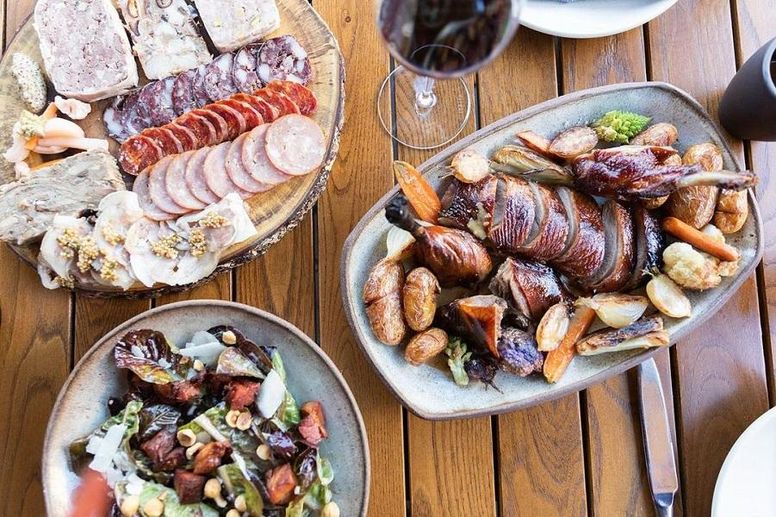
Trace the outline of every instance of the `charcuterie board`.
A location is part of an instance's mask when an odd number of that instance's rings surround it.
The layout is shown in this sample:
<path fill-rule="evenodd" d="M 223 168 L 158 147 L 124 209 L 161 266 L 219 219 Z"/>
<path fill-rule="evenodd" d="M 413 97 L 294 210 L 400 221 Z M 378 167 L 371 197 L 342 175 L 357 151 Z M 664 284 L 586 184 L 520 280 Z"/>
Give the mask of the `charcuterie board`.
<path fill-rule="evenodd" d="M 267 191 L 256 194 L 246 200 L 245 207 L 257 231 L 256 235 L 221 252 L 219 264 L 212 274 L 193 283 L 182 285 L 156 285 L 148 287 L 138 282 L 127 289 L 99 284 L 80 285 L 76 282 L 73 289 L 89 296 L 139 298 L 155 296 L 189 289 L 218 273 L 231 269 L 264 253 L 290 230 L 294 228 L 311 208 L 325 188 L 329 174 L 337 153 L 343 120 L 344 100 L 344 63 L 336 40 L 325 23 L 305 0 L 278 0 L 276 4 L 280 15 L 280 27 L 265 37 L 292 34 L 306 51 L 313 72 L 311 81 L 307 85 L 317 99 L 317 110 L 310 116 L 322 130 L 325 143 L 325 152 L 321 167 L 307 175 L 297 176 Z M 12 129 L 24 106 L 11 70 L 11 56 L 21 52 L 41 63 L 39 40 L 31 18 L 22 27 L 9 46 L 0 67 L 0 146 L 6 150 L 12 143 Z M 110 151 L 113 156 L 119 156 L 119 143 L 107 136 L 103 121 L 103 113 L 113 99 L 92 102 L 92 112 L 78 123 L 89 138 L 106 138 L 110 143 Z M 10 247 L 26 262 L 34 267 L 37 263 L 38 244 L 20 245 L 10 243 Z M 0 183 L 5 184 L 15 180 L 13 164 L 0 159 Z M 134 177 L 124 173 L 124 180 L 130 190 Z M 148 81 L 141 77 L 140 86 Z"/>

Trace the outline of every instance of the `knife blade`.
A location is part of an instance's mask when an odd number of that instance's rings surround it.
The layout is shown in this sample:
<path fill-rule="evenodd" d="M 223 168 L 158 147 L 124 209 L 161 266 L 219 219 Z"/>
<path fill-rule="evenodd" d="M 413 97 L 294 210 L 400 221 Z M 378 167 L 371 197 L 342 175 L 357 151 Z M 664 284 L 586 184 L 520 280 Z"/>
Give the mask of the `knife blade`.
<path fill-rule="evenodd" d="M 661 379 L 654 359 L 650 358 L 639 365 L 637 372 L 638 376 L 642 434 L 648 475 L 653 501 L 659 517 L 669 517 L 673 515 L 673 504 L 675 495 L 678 489 L 678 482 L 673 443 L 664 396 Z"/>

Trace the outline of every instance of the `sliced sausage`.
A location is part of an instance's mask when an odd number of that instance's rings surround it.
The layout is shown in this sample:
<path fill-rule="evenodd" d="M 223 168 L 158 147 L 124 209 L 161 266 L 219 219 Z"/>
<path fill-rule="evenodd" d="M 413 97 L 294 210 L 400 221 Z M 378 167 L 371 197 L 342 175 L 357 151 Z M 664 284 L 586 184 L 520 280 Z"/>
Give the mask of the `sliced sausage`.
<path fill-rule="evenodd" d="M 119 96 L 114 99 L 111 105 L 106 108 L 103 113 L 103 121 L 106 132 L 109 136 L 120 142 L 124 142 L 128 138 L 137 133 L 130 130 L 127 126 L 123 124 L 121 119 L 123 114 L 124 101 L 126 97 Z"/>
<path fill-rule="evenodd" d="M 241 92 L 251 94 L 263 86 L 262 82 L 259 78 L 256 70 L 258 54 L 261 44 L 252 44 L 244 47 L 235 54 L 233 69 L 233 78 L 236 88 Z"/>
<path fill-rule="evenodd" d="M 125 127 L 127 132 L 132 135 L 140 133 L 144 129 L 152 126 L 147 106 L 140 102 L 140 89 L 124 98 L 121 104 L 121 112 L 120 121 L 121 125 Z"/>
<path fill-rule="evenodd" d="M 269 89 L 265 88 L 256 92 L 256 96 L 264 100 L 274 107 L 278 109 L 278 117 L 289 114 L 300 113 L 299 107 L 287 96 L 285 94 Z"/>
<path fill-rule="evenodd" d="M 300 114 L 309 115 L 316 111 L 317 107 L 317 99 L 310 89 L 298 83 L 286 81 L 274 81 L 266 85 L 269 89 L 283 93 L 291 99 L 298 106 Z"/>
<path fill-rule="evenodd" d="M 143 131 L 142 134 L 156 142 L 163 151 L 163 156 L 178 154 L 184 151 L 183 145 L 171 131 L 166 127 L 152 127 Z"/>
<path fill-rule="evenodd" d="M 286 35 L 274 38 L 263 43 L 259 52 L 257 69 L 258 75 L 265 85 L 274 80 L 287 80 L 303 84 L 307 84 L 312 77 L 312 71 L 309 59 L 306 51 L 292 35 Z"/>
<path fill-rule="evenodd" d="M 142 88 L 139 97 L 139 103 L 147 107 L 150 126 L 161 126 L 171 121 L 175 118 L 175 114 L 172 104 L 172 90 L 174 83 L 174 78 L 169 77 L 163 80 L 151 82 Z"/>
<path fill-rule="evenodd" d="M 206 183 L 209 189 L 214 192 L 219 199 L 224 199 L 229 193 L 236 192 L 242 196 L 249 196 L 251 194 L 241 189 L 231 181 L 225 167 L 227 155 L 232 142 L 225 142 L 212 148 L 205 160 L 204 166 L 205 178 Z"/>
<path fill-rule="evenodd" d="M 143 170 L 159 161 L 165 154 L 160 146 L 152 139 L 141 134 L 130 137 L 127 141 L 123 143 L 119 152 L 119 162 L 123 170 L 127 173 L 133 175 L 137 175 Z"/>
<path fill-rule="evenodd" d="M 172 200 L 181 207 L 191 210 L 200 210 L 206 207 L 207 204 L 198 199 L 189 188 L 185 179 L 185 173 L 188 163 L 196 151 L 191 151 L 175 156 L 167 168 L 165 178 L 165 184 L 167 192 Z"/>
<path fill-rule="evenodd" d="M 215 145 L 223 141 L 228 133 L 228 129 L 224 120 L 217 114 L 200 108 L 188 113 L 180 118 L 180 123 L 191 129 L 197 136 L 200 141 L 206 145 Z"/>
<path fill-rule="evenodd" d="M 208 65 L 205 73 L 204 82 L 204 89 L 212 102 L 227 98 L 239 92 L 232 78 L 232 72 L 234 60 L 234 55 L 229 53 L 221 55 Z"/>
<path fill-rule="evenodd" d="M 218 104 L 222 104 L 230 107 L 242 114 L 246 121 L 246 126 L 245 131 L 249 131 L 254 128 L 264 123 L 263 117 L 261 115 L 253 106 L 248 103 L 236 99 L 230 98 L 218 102 Z"/>
<path fill-rule="evenodd" d="M 191 129 L 176 122 L 173 122 L 165 126 L 181 143 L 184 151 L 189 151 L 198 149 L 207 143 L 202 143 L 197 137 Z"/>
<path fill-rule="evenodd" d="M 207 185 L 205 177 L 205 161 L 211 149 L 210 146 L 196 151 L 186 164 L 185 179 L 187 186 L 197 199 L 208 205 L 215 203 L 221 200 Z"/>
<path fill-rule="evenodd" d="M 237 94 L 231 98 L 233 99 L 248 103 L 261 115 L 264 122 L 268 123 L 273 121 L 280 117 L 280 110 L 269 103 L 265 100 L 255 95 L 241 94 Z"/>
<path fill-rule="evenodd" d="M 197 75 L 197 69 L 186 71 L 178 75 L 175 80 L 172 92 L 172 98 L 173 108 L 177 116 L 182 115 L 198 107 L 195 98 L 193 88 L 194 80 Z"/>
<path fill-rule="evenodd" d="M 232 182 L 241 189 L 254 194 L 271 189 L 272 185 L 257 181 L 250 173 L 248 169 L 246 168 L 242 159 L 242 152 L 249 133 L 244 133 L 231 143 L 226 159 L 225 165 L 227 173 Z"/>
<path fill-rule="evenodd" d="M 210 102 L 210 98 L 205 87 L 205 79 L 208 65 L 201 65 L 196 71 L 192 84 L 192 91 L 194 100 L 196 107 L 201 108 Z"/>
<path fill-rule="evenodd" d="M 157 207 L 152 201 L 150 197 L 148 178 L 148 170 L 143 170 L 136 178 L 133 185 L 133 192 L 137 195 L 139 204 L 147 218 L 157 221 L 165 221 L 175 219 L 176 215 L 165 212 Z"/>
<path fill-rule="evenodd" d="M 267 129 L 266 137 L 266 152 L 273 165 L 285 173 L 292 175 L 302 175 L 310 173 L 320 167 L 323 162 L 326 150 L 325 138 L 321 129 L 312 119 L 301 115 L 287 115 L 277 120 Z"/>
<path fill-rule="evenodd" d="M 174 162 L 176 157 L 167 156 L 149 171 L 149 178 L 148 183 L 150 196 L 152 203 L 161 210 L 173 214 L 186 214 L 189 210 L 177 204 L 170 196 L 166 187 L 166 175 L 168 167 Z"/>
<path fill-rule="evenodd" d="M 213 103 L 202 109 L 205 111 L 209 111 L 218 114 L 225 121 L 228 132 L 224 140 L 233 140 L 246 131 L 247 127 L 247 123 L 245 118 L 240 112 L 233 108 L 223 104 Z"/>
<path fill-rule="evenodd" d="M 270 161 L 267 155 L 265 146 L 266 144 L 265 136 L 270 124 L 263 124 L 245 135 L 247 136 L 242 148 L 242 160 L 245 167 L 255 181 L 275 186 L 289 180 L 292 176 L 285 174 L 274 166 Z"/>

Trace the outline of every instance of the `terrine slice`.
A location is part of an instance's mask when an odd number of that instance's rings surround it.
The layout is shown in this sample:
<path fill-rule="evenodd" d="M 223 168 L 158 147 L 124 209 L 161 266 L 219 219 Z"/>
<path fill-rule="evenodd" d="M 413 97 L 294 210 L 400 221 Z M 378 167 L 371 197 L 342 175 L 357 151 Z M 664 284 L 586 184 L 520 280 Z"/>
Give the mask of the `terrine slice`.
<path fill-rule="evenodd" d="M 119 0 L 118 3 L 131 35 L 135 51 L 147 78 L 151 80 L 162 79 L 199 66 L 211 62 L 212 57 L 203 38 L 198 31 L 194 19 L 195 13 L 185 0 Z"/>
<path fill-rule="evenodd" d="M 70 97 L 89 102 L 118 95 L 136 86 L 138 82 L 138 73 L 129 42 L 118 13 L 109 0 L 38 0 L 34 13 L 34 25 L 39 38 L 41 52 L 47 73 L 57 92 L 66 97 Z"/>
<path fill-rule="evenodd" d="M 20 180 L 0 186 L 0 240 L 19 244 L 23 244 L 37 240 L 47 231 L 56 215 L 78 216 L 83 209 L 96 209 L 101 199 L 112 192 L 126 189 L 115 159 L 108 152 L 95 150 L 81 153 L 42 166 Z"/>
<path fill-rule="evenodd" d="M 211 39 L 220 52 L 228 52 L 238 49 L 265 36 L 279 27 L 280 23 L 280 16 L 274 0 L 195 0 L 196 7 Z"/>

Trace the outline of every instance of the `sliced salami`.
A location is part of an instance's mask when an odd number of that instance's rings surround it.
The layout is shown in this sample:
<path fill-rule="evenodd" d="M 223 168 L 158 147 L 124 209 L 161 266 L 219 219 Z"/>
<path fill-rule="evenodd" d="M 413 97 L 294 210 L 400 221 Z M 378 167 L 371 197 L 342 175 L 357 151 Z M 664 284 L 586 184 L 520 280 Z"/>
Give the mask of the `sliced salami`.
<path fill-rule="evenodd" d="M 208 188 L 221 199 L 230 193 L 235 192 L 242 196 L 250 196 L 250 193 L 244 191 L 231 181 L 225 166 L 228 153 L 231 146 L 231 142 L 225 142 L 212 148 L 205 160 L 204 165 L 205 178 Z"/>
<path fill-rule="evenodd" d="M 207 185 L 205 178 L 205 161 L 211 149 L 211 147 L 199 149 L 188 161 L 185 172 L 185 179 L 187 186 L 194 196 L 207 205 L 217 203 L 220 199 Z"/>
<path fill-rule="evenodd" d="M 273 38 L 263 43 L 259 52 L 257 62 L 257 71 L 259 77 L 265 85 L 274 80 L 286 80 L 307 85 L 312 77 L 312 68 L 306 51 L 292 35 L 285 35 Z"/>
<path fill-rule="evenodd" d="M 228 53 L 221 55 L 208 65 L 205 73 L 204 82 L 204 87 L 210 100 L 214 102 L 228 97 L 239 92 L 232 78 L 232 73 L 234 58 L 233 54 Z"/>
<path fill-rule="evenodd" d="M 168 156 L 163 159 L 154 167 L 149 172 L 149 178 L 148 182 L 151 201 L 162 211 L 174 214 L 186 214 L 189 210 L 177 204 L 170 196 L 166 187 L 166 175 L 168 167 L 175 161 L 174 157 Z"/>
<path fill-rule="evenodd" d="M 140 102 L 140 89 L 124 98 L 121 108 L 121 112 L 120 123 L 126 128 L 127 132 L 133 135 L 139 133 L 152 125 L 149 113 L 147 106 Z"/>
<path fill-rule="evenodd" d="M 243 190 L 254 194 L 271 189 L 272 185 L 257 181 L 253 177 L 245 166 L 242 159 L 242 152 L 249 133 L 244 133 L 232 143 L 227 154 L 225 165 L 227 173 L 233 183 Z"/>
<path fill-rule="evenodd" d="M 210 98 L 205 87 L 205 79 L 207 72 L 207 65 L 201 65 L 196 71 L 192 84 L 192 91 L 196 107 L 201 108 L 210 102 Z"/>
<path fill-rule="evenodd" d="M 197 74 L 197 69 L 186 71 L 178 75 L 175 80 L 172 92 L 172 99 L 173 109 L 178 117 L 198 107 L 194 97 L 193 84 Z"/>
<path fill-rule="evenodd" d="M 233 78 L 236 88 L 241 92 L 251 94 L 263 86 L 256 71 L 258 54 L 261 44 L 252 44 L 244 47 L 238 51 L 235 55 L 233 67 Z"/>
<path fill-rule="evenodd" d="M 278 110 L 278 117 L 290 114 L 296 114 L 300 113 L 299 107 L 285 94 L 266 88 L 264 88 L 256 92 L 256 96 L 264 100 Z"/>
<path fill-rule="evenodd" d="M 293 101 L 298 106 L 300 114 L 309 115 L 315 112 L 317 108 L 317 100 L 311 90 L 301 84 L 285 81 L 274 81 L 266 86 L 269 89 L 283 93 Z"/>
<path fill-rule="evenodd" d="M 132 175 L 136 175 L 151 165 L 156 163 L 166 155 L 158 144 L 150 138 L 141 134 L 130 137 L 127 141 L 123 143 L 119 152 L 119 162 L 123 170 L 127 173 Z"/>
<path fill-rule="evenodd" d="M 174 83 L 174 78 L 170 77 L 163 80 L 151 82 L 142 88 L 139 97 L 139 103 L 147 107 L 149 120 L 151 126 L 161 126 L 171 121 L 175 118 L 175 114 L 172 104 L 172 91 Z"/>
<path fill-rule="evenodd" d="M 148 176 L 148 170 L 143 170 L 136 178 L 133 185 L 133 192 L 137 195 L 139 204 L 147 218 L 157 221 L 165 221 L 175 219 L 176 215 L 165 212 L 157 207 L 151 200 L 149 189 Z"/>
<path fill-rule="evenodd" d="M 222 104 L 230 107 L 236 110 L 242 114 L 246 121 L 246 132 L 264 123 L 262 115 L 251 105 L 245 102 L 231 98 L 225 100 L 219 101 L 218 104 Z"/>
<path fill-rule="evenodd" d="M 106 132 L 109 136 L 120 142 L 123 142 L 135 133 L 131 132 L 129 128 L 122 124 L 121 118 L 125 97 L 120 96 L 115 98 L 111 105 L 106 108 L 103 113 L 103 121 Z"/>
<path fill-rule="evenodd" d="M 292 175 L 305 175 L 319 168 L 323 162 L 326 150 L 325 139 L 321 128 L 311 119 L 302 115 L 293 114 L 282 117 L 269 126 L 266 133 L 266 152 L 273 165 L 285 173 Z"/>
<path fill-rule="evenodd" d="M 198 149 L 207 144 L 202 144 L 193 131 L 177 122 L 173 122 L 166 126 L 181 143 L 184 151 L 189 151 Z"/>
<path fill-rule="evenodd" d="M 195 151 L 189 151 L 173 158 L 167 167 L 165 177 L 165 187 L 169 196 L 177 205 L 190 210 L 201 210 L 208 205 L 200 200 L 190 191 L 185 179 L 185 173 L 187 165 Z"/>
<path fill-rule="evenodd" d="M 232 97 L 233 99 L 248 103 L 261 114 L 263 121 L 266 123 L 272 122 L 280 116 L 280 110 L 270 104 L 265 100 L 255 95 L 244 94 L 240 93 Z"/>
<path fill-rule="evenodd" d="M 179 123 L 191 129 L 197 136 L 201 144 L 205 146 L 215 145 L 223 141 L 225 137 L 228 133 L 228 129 L 224 120 L 218 115 L 209 111 L 200 108 L 185 115 L 179 119 Z"/>
<path fill-rule="evenodd" d="M 144 130 L 142 134 L 156 142 L 163 151 L 163 156 L 167 156 L 184 152 L 183 143 L 166 127 L 155 127 Z"/>
<path fill-rule="evenodd" d="M 265 147 L 266 143 L 265 136 L 270 124 L 263 124 L 249 132 L 242 147 L 242 157 L 243 164 L 248 171 L 252 178 L 258 182 L 265 183 L 274 186 L 289 180 L 292 176 L 285 174 L 274 166 L 269 160 Z"/>
<path fill-rule="evenodd" d="M 226 124 L 228 131 L 226 138 L 223 140 L 234 140 L 247 129 L 247 123 L 245 118 L 240 112 L 233 108 L 222 104 L 214 103 L 215 104 L 210 104 L 204 108 L 205 111 L 209 111 L 217 114 L 222 117 Z"/>

